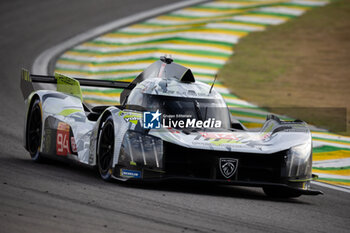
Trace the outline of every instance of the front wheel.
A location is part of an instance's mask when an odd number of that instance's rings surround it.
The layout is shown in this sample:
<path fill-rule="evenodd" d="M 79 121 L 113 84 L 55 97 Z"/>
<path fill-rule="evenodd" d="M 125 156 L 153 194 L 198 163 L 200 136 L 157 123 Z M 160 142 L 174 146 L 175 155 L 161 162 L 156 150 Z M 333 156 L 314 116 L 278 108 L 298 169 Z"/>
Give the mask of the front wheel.
<path fill-rule="evenodd" d="M 42 129 L 42 117 L 40 104 L 40 100 L 36 99 L 32 105 L 32 106 L 29 113 L 27 121 L 27 129 L 26 136 L 27 144 L 27 148 L 33 161 L 37 162 L 41 162 L 43 160 L 40 154 L 41 139 Z"/>
<path fill-rule="evenodd" d="M 281 187 L 263 187 L 263 190 L 266 195 L 270 197 L 277 198 L 296 198 L 302 195 L 299 192 L 285 188 Z"/>
<path fill-rule="evenodd" d="M 114 152 L 114 125 L 113 121 L 112 116 L 109 116 L 104 122 L 100 130 L 97 151 L 97 163 L 99 172 L 103 180 L 110 181 L 112 178 L 112 167 Z"/>

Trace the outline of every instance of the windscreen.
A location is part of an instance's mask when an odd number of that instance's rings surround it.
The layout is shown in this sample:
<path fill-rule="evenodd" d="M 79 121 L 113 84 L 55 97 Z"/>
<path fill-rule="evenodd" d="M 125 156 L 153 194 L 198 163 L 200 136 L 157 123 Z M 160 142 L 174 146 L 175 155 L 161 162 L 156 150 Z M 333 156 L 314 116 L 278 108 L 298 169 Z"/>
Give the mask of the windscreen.
<path fill-rule="evenodd" d="M 139 92 L 135 95 L 131 95 L 128 101 L 129 104 L 141 106 L 149 111 L 158 111 L 165 117 L 171 118 L 177 120 L 185 120 L 189 118 L 204 121 L 209 119 L 213 119 L 221 121 L 221 128 L 230 128 L 230 117 L 229 112 L 223 100 L 219 99 L 191 98 L 158 95 L 144 94 Z"/>

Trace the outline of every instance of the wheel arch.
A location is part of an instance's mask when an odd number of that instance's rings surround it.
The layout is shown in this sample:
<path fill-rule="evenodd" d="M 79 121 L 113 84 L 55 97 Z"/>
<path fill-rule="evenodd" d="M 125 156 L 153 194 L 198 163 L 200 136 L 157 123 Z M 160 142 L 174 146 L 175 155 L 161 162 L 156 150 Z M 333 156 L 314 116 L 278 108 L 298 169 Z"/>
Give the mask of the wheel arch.
<path fill-rule="evenodd" d="M 92 136 L 90 142 L 90 153 L 89 164 L 93 166 L 96 166 L 97 164 L 97 157 L 98 143 L 100 131 L 103 123 L 107 118 L 108 116 L 112 116 L 112 111 L 111 113 L 110 108 L 107 108 L 100 116 L 97 121 L 92 133 Z"/>
<path fill-rule="evenodd" d="M 113 129 L 113 144 L 115 144 L 115 134 L 116 134 L 115 129 L 115 120 L 114 120 L 112 112 L 108 111 L 106 111 L 101 117 L 99 123 L 97 135 L 96 145 L 95 154 L 96 163 L 96 167 L 101 176 L 105 181 L 109 181 L 112 179 L 112 175 L 113 173 L 112 168 L 108 168 L 106 171 L 104 168 L 101 168 L 100 160 L 99 155 L 100 157 L 100 144 L 103 138 L 102 135 L 104 131 L 105 127 L 109 124 L 105 124 L 103 123 L 111 122 Z M 111 158 L 112 167 L 113 167 L 113 163 L 115 152 L 115 145 L 113 147 Z"/>
<path fill-rule="evenodd" d="M 28 144 L 27 137 L 28 123 L 28 119 L 30 111 L 33 105 L 36 100 L 39 100 L 41 104 L 41 99 L 39 95 L 36 93 L 32 93 L 28 98 L 28 102 L 25 117 L 25 128 L 23 136 L 24 147 L 27 151 L 28 149 Z M 42 107 L 40 103 L 41 115 L 42 113 Z"/>
<path fill-rule="evenodd" d="M 93 166 L 97 165 L 98 144 L 100 132 L 101 129 L 103 124 L 110 115 L 113 118 L 115 138 L 118 140 L 115 140 L 115 152 L 114 162 L 118 152 L 118 147 L 119 149 L 118 142 L 120 145 L 120 140 L 119 140 L 123 132 L 120 130 L 126 127 L 120 125 L 124 123 L 126 123 L 125 122 L 118 112 L 122 111 L 117 107 L 111 106 L 106 109 L 100 116 L 95 125 L 92 134 L 90 144 L 90 153 L 89 164 Z"/>
<path fill-rule="evenodd" d="M 110 109 L 106 109 L 101 115 L 99 120 L 98 127 L 98 132 L 100 132 L 103 122 L 105 122 L 106 119 L 110 116 L 112 116 L 112 112 L 110 111 L 108 110 Z"/>

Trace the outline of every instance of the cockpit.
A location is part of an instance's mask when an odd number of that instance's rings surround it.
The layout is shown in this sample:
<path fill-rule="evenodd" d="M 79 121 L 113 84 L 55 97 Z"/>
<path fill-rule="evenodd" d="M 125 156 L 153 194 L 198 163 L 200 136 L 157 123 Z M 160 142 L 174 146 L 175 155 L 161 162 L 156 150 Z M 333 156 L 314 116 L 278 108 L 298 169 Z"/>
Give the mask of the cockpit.
<path fill-rule="evenodd" d="M 153 112 L 159 111 L 165 117 L 170 117 L 174 120 L 183 120 L 192 119 L 204 121 L 209 119 L 213 119 L 221 121 L 221 128 L 225 128 L 227 129 L 231 127 L 230 114 L 226 105 L 222 97 L 215 92 L 209 93 L 208 85 L 197 83 L 196 84 L 182 83 L 176 80 L 167 80 L 168 84 L 164 84 L 164 79 L 148 79 L 136 86 L 131 92 L 127 99 L 126 104 L 129 106 L 139 106 L 139 109 L 146 109 Z"/>

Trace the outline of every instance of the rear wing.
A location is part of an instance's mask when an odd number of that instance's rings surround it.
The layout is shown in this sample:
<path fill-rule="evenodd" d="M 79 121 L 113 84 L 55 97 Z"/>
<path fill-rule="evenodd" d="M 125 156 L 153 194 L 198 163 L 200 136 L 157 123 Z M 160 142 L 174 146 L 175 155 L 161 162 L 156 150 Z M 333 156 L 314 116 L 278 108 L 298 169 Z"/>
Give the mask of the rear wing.
<path fill-rule="evenodd" d="M 80 86 L 88 86 L 99 87 L 112 88 L 125 89 L 132 90 L 136 85 L 130 82 L 119 81 L 103 80 L 96 80 L 80 78 L 73 78 L 65 76 L 61 74 L 57 74 L 57 72 L 54 76 L 42 75 L 31 74 L 28 70 L 22 68 L 21 75 L 21 80 L 20 85 L 22 93 L 24 99 L 27 99 L 30 94 L 34 91 L 33 83 L 49 83 L 57 85 L 57 91 L 65 93 L 74 95 L 82 99 L 82 96 Z"/>

